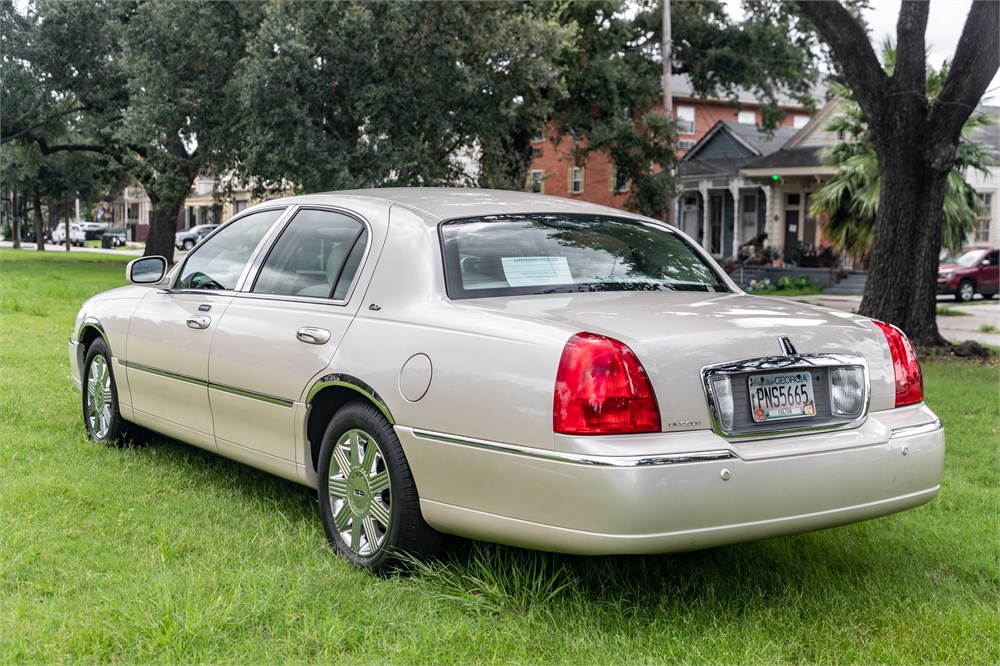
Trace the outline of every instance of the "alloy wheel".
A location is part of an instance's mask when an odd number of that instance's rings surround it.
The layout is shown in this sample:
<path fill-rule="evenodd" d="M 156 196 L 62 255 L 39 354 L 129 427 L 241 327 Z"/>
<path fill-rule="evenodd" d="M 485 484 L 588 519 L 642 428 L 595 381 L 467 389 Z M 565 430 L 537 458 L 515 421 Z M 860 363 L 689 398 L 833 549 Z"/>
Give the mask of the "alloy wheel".
<path fill-rule="evenodd" d="M 98 354 L 93 358 L 89 367 L 87 383 L 87 416 L 89 425 L 97 439 L 104 439 L 110 430 L 112 419 L 111 409 L 113 401 L 110 370 L 103 355 Z"/>
<path fill-rule="evenodd" d="M 383 454 L 375 438 L 366 431 L 359 429 L 350 429 L 341 436 L 334 447 L 329 476 L 328 495 L 335 528 L 351 551 L 361 556 L 370 556 L 382 547 L 389 532 L 391 521 L 391 485 Z"/>

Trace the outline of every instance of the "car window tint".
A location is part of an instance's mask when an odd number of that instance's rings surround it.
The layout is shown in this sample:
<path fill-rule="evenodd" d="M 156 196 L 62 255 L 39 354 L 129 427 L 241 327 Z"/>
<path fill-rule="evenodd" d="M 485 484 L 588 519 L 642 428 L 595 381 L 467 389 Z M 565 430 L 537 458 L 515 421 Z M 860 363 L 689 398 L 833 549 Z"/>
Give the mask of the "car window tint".
<path fill-rule="evenodd" d="M 206 240 L 192 251 L 184 266 L 176 287 L 182 289 L 200 289 L 231 290 L 235 289 L 238 281 L 252 253 L 273 224 L 285 209 L 274 209 L 251 214 L 229 223 L 211 238 Z"/>
<path fill-rule="evenodd" d="M 359 266 L 367 241 L 367 233 L 363 224 L 357 219 L 332 211 L 304 209 L 297 213 L 284 230 L 265 261 L 252 291 L 261 294 L 298 295 L 342 300 L 347 293 Z"/>
<path fill-rule="evenodd" d="M 729 291 L 721 277 L 683 238 L 663 227 L 635 220 L 605 216 L 558 214 L 529 214 L 525 215 L 501 215 L 452 221 L 441 225 L 447 285 L 451 298 L 463 298 L 587 291 L 646 291 L 650 290 L 691 291 Z"/>

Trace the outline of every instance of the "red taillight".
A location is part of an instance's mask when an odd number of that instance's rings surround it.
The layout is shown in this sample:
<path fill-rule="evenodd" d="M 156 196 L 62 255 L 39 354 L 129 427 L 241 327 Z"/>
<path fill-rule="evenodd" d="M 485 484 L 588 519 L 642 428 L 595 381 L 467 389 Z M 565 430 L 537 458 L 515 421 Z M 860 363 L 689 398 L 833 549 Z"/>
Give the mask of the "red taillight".
<path fill-rule="evenodd" d="M 896 394 L 895 407 L 922 402 L 923 398 L 922 373 L 919 362 L 912 345 L 904 333 L 898 327 L 876 320 L 872 320 L 874 324 L 880 328 L 886 337 L 890 349 L 894 370 Z"/>
<path fill-rule="evenodd" d="M 661 431 L 660 415 L 651 384 L 641 364 L 633 352 L 622 342 L 600 335 L 583 332 L 573 336 L 565 345 L 557 372 L 553 416 L 554 429 L 557 433 L 581 435 L 641 433 Z"/>

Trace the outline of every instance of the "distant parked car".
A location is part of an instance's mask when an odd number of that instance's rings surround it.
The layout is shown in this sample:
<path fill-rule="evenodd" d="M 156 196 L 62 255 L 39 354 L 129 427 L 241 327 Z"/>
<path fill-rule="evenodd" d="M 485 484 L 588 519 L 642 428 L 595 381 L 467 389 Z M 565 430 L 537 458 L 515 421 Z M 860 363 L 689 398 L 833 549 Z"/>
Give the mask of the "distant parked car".
<path fill-rule="evenodd" d="M 80 228 L 84 231 L 86 240 L 98 240 L 107 228 L 107 224 L 92 222 L 81 222 L 79 224 Z"/>
<path fill-rule="evenodd" d="M 1000 250 L 993 248 L 976 247 L 966 249 L 959 257 L 945 257 L 939 267 L 937 286 L 937 294 L 954 295 L 958 302 L 969 302 L 977 292 L 990 299 L 1000 291 Z"/>
<path fill-rule="evenodd" d="M 79 224 L 70 223 L 70 240 L 73 245 L 83 246 L 86 239 L 86 234 Z M 59 223 L 53 231 L 52 236 L 53 243 L 60 244 L 65 243 L 66 237 L 65 223 Z"/>
<path fill-rule="evenodd" d="M 198 225 L 189 229 L 175 234 L 175 246 L 179 249 L 190 250 L 203 238 L 219 226 L 218 224 L 207 224 L 203 225 Z"/>

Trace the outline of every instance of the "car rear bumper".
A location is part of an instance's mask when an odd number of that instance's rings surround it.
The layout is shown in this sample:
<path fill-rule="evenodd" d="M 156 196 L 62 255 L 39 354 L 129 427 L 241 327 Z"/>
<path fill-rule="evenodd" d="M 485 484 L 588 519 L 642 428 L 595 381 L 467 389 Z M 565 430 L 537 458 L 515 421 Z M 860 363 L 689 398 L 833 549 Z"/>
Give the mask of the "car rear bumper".
<path fill-rule="evenodd" d="M 896 409 L 886 424 L 874 413 L 860 427 L 859 445 L 798 455 L 788 452 L 796 437 L 782 438 L 781 455 L 752 459 L 722 439 L 709 434 L 716 445 L 681 455 L 637 457 L 565 456 L 551 452 L 497 446 L 396 426 L 420 494 L 422 511 L 428 523 L 441 531 L 531 548 L 585 554 L 678 552 L 840 525 L 885 515 L 927 503 L 938 493 L 945 450 L 943 427 L 930 410 L 922 406 L 908 409 L 904 420 Z M 665 441 L 685 437 L 685 433 L 662 434 Z M 664 447 L 676 452 L 673 440 Z M 708 441 L 702 432 L 697 441 Z"/>

